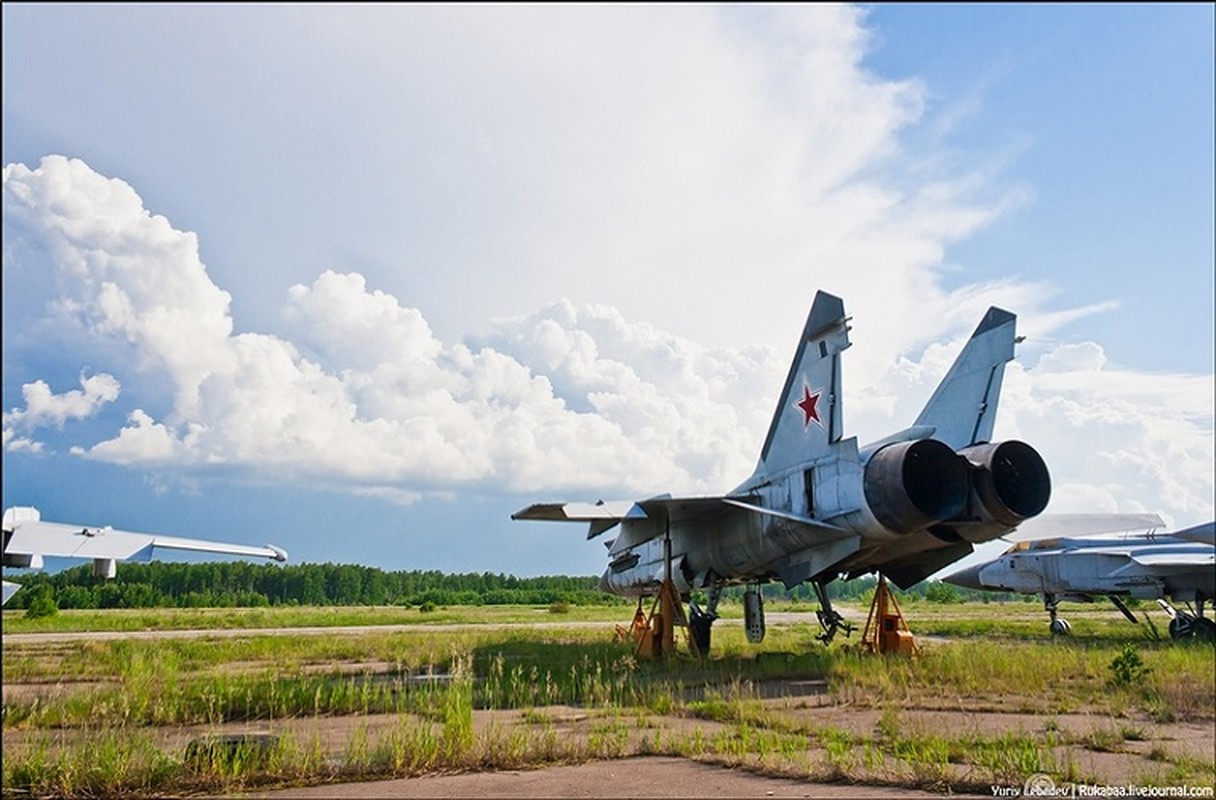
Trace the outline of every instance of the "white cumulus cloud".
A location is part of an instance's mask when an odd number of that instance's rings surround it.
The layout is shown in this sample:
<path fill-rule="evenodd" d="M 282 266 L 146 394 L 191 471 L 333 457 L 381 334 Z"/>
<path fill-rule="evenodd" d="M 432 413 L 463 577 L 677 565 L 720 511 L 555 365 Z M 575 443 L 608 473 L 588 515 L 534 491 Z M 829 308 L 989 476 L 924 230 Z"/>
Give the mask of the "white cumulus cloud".
<path fill-rule="evenodd" d="M 47 257 L 61 281 L 50 313 L 80 323 L 80 330 L 123 344 L 125 359 L 106 368 L 152 378 L 166 388 L 170 402 L 160 409 L 134 398 L 125 427 L 71 451 L 82 458 L 164 471 L 222 470 L 234 479 L 318 482 L 397 502 L 477 488 L 610 496 L 663 491 L 721 491 L 745 477 L 753 466 L 790 354 L 759 347 L 708 347 L 648 324 L 631 322 L 613 307 L 559 301 L 524 316 L 496 321 L 488 334 L 450 343 L 437 338 L 422 313 L 353 272 L 326 271 L 310 283 L 288 287 L 282 315 L 287 336 L 236 331 L 228 294 L 213 283 L 199 256 L 197 238 L 147 211 L 132 186 L 100 175 L 80 161 L 52 155 L 34 169 L 12 164 L 4 169 L 4 221 L 21 235 L 6 259 Z M 1156 510 L 1185 521 L 1212 516 L 1212 375 L 1157 375 L 1110 368 L 1099 343 L 1083 342 L 1040 351 L 1035 366 L 1009 365 L 997 436 L 1027 440 L 1045 455 L 1055 478 L 1054 510 Z M 1027 327 L 1046 332 L 1070 317 L 1038 311 L 1052 288 L 1006 281 L 939 293 L 912 339 L 890 337 L 873 301 L 854 311 L 855 346 L 845 356 L 846 429 L 871 440 L 909 424 L 989 302 L 1027 310 Z M 22 432 L 85 418 L 119 397 L 119 381 L 108 372 L 81 379 L 82 388 L 56 396 L 43 380 L 25 385 L 26 406 L 4 414 L 5 449 L 36 451 L 41 445 Z"/>
<path fill-rule="evenodd" d="M 24 235 L 47 243 L 56 269 L 72 278 L 56 304 L 57 313 L 84 321 L 95 334 L 125 339 L 137 369 L 164 377 L 172 391 L 172 407 L 159 414 L 137 408 L 115 437 L 73 450 L 82 457 L 126 465 L 191 468 L 222 466 L 283 480 L 323 478 L 363 491 L 438 490 L 482 484 L 517 489 L 596 487 L 625 492 L 654 485 L 705 489 L 746 467 L 760 409 L 741 390 L 755 374 L 774 369 L 765 356 L 708 349 L 644 326 L 632 327 L 610 308 L 577 309 L 562 303 L 527 319 L 500 323 L 497 333 L 480 345 L 436 341 L 420 312 L 367 285 L 361 275 L 325 272 L 310 286 L 291 286 L 284 316 L 300 343 L 257 333 L 234 333 L 226 293 L 210 283 L 198 257 L 196 239 L 146 212 L 130 185 L 103 178 L 79 161 L 50 156 L 34 171 L 14 164 L 5 171 L 5 212 Z"/>
<path fill-rule="evenodd" d="M 24 408 L 15 408 L 3 414 L 3 446 L 9 450 L 24 450 L 40 453 L 44 448 L 42 443 L 27 437 L 18 436 L 18 431 L 30 431 L 47 426 L 63 427 L 67 421 L 88 419 L 104 404 L 113 402 L 119 397 L 120 387 L 119 381 L 109 374 L 101 373 L 90 376 L 80 375 L 81 390 L 69 390 L 57 396 L 45 381 L 39 380 L 23 385 L 22 392 L 26 404 Z"/>

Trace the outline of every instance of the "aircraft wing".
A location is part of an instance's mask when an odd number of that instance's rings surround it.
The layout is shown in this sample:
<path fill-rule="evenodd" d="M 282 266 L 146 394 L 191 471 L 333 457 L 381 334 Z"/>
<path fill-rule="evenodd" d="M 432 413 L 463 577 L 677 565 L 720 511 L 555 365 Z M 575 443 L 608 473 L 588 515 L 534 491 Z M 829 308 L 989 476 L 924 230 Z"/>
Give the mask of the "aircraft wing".
<path fill-rule="evenodd" d="M 740 510 L 776 518 L 821 531 L 835 539 L 850 532 L 819 520 L 764 507 L 755 503 L 755 498 L 749 495 L 726 495 L 722 496 L 700 496 L 680 497 L 662 496 L 640 501 L 634 505 L 649 518 L 665 518 L 673 525 L 702 521 L 733 511 Z"/>
<path fill-rule="evenodd" d="M 678 523 L 715 515 L 729 510 L 728 498 L 720 496 L 692 496 L 679 498 L 665 494 L 639 501 L 583 503 L 540 503 L 529 506 L 511 515 L 512 520 L 529 520 L 583 522 L 591 523 L 589 539 L 609 529 L 620 521 L 628 519 L 651 519 L 666 518 L 669 522 Z"/>
<path fill-rule="evenodd" d="M 1160 553 L 1149 553 L 1139 554 L 1134 551 L 1128 554 L 1132 561 L 1142 566 L 1165 571 L 1187 571 L 1205 567 L 1210 569 L 1216 566 L 1216 550 L 1205 553 L 1200 552 Z"/>
<path fill-rule="evenodd" d="M 720 496 L 704 496 L 674 497 L 670 495 L 660 495 L 645 500 L 635 501 L 584 503 L 540 503 L 531 505 L 511 515 L 512 520 L 531 520 L 589 522 L 593 523 L 607 521 L 618 522 L 625 519 L 646 519 L 666 514 L 672 522 L 681 521 L 725 511 L 732 498 Z"/>
<path fill-rule="evenodd" d="M 3 581 L 3 604 L 7 604 L 8 600 L 21 588 L 21 585 L 13 582 Z"/>
<path fill-rule="evenodd" d="M 1216 522 L 1211 522 L 1205 523 L 1171 533 L 1170 535 L 1174 537 L 1184 539 L 1198 543 L 1216 546 Z"/>
<path fill-rule="evenodd" d="M 1014 543 L 1054 538 L 1077 538 L 1125 532 L 1142 532 L 1166 527 L 1164 522 L 1158 514 L 1115 514 L 1061 513 L 1057 514 L 1044 514 L 1022 522 L 1015 530 L 1000 537 L 1006 541 Z"/>
<path fill-rule="evenodd" d="M 790 522 L 820 530 L 831 539 L 839 538 L 848 532 L 821 521 L 763 507 L 754 503 L 754 498 L 748 495 L 674 497 L 670 495 L 659 496 L 637 501 L 582 503 L 540 503 L 529 506 L 511 515 L 512 520 L 534 520 L 591 523 L 587 539 L 594 538 L 625 519 L 663 519 L 673 525 L 702 521 L 730 512 L 740 510 L 780 518 Z"/>
<path fill-rule="evenodd" d="M 512 520 L 530 520 L 590 523 L 587 535 L 588 541 L 617 525 L 621 520 L 631 518 L 643 518 L 647 515 L 633 501 L 621 501 L 608 503 L 601 501 L 595 503 L 539 503 L 531 505 L 511 515 Z"/>
<path fill-rule="evenodd" d="M 833 534 L 852 535 L 851 531 L 817 520 L 798 515 L 760 506 L 734 498 L 728 497 L 723 499 L 724 503 L 731 506 L 756 513 L 781 519 Z"/>
<path fill-rule="evenodd" d="M 629 517 L 637 504 L 631 501 L 626 501 L 607 503 L 601 501 L 597 503 L 539 503 L 531 505 L 511 515 L 511 520 L 539 520 L 550 521 L 595 522 L 609 520 L 618 521 Z M 634 512 L 635 516 L 639 514 L 644 515 L 644 512 Z"/>
<path fill-rule="evenodd" d="M 708 519 L 728 512 L 733 508 L 732 498 L 728 496 L 703 496 L 673 497 L 669 495 L 663 495 L 638 502 L 638 506 L 648 517 L 659 519 L 666 518 L 670 524 L 681 524 Z"/>
<path fill-rule="evenodd" d="M 90 559 L 133 560 L 149 560 L 155 548 L 218 553 L 251 557 L 263 557 L 282 562 L 287 560 L 287 552 L 273 545 L 255 546 L 123 531 L 105 527 L 95 527 L 38 521 L 18 522 L 6 544 L 5 555 L 49 556 Z"/>

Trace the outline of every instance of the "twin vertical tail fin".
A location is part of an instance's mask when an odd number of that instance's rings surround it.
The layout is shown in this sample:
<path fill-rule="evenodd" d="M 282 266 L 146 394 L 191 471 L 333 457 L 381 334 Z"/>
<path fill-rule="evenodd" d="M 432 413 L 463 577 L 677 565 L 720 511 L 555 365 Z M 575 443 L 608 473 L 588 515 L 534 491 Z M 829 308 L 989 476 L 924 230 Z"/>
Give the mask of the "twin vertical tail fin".
<path fill-rule="evenodd" d="M 1038 514 L 1048 497 L 1046 469 L 1037 453 L 1017 441 L 982 447 L 991 441 L 1006 362 L 1013 358 L 1016 339 L 1016 315 L 991 306 L 912 426 L 873 445 L 881 445 L 932 438 L 965 457 L 984 473 L 992 473 L 997 486 L 985 494 L 1004 494 L 1002 487 L 1013 479 L 1012 474 L 1029 470 L 1039 476 L 1025 503 L 1013 503 L 1026 508 L 1019 518 Z M 850 346 L 848 321 L 841 298 L 819 291 L 813 302 L 771 423 L 751 485 L 831 455 L 843 434 L 840 354 Z"/>
<path fill-rule="evenodd" d="M 828 454 L 832 443 L 840 439 L 842 430 L 840 353 L 850 345 L 843 300 L 820 290 L 816 296 L 800 339 L 762 450 L 756 473 L 770 475 Z"/>
<path fill-rule="evenodd" d="M 1016 315 L 999 308 L 991 306 L 964 348 L 915 421 L 914 426 L 931 426 L 934 430 L 932 436 L 956 450 L 991 441 L 1005 365 L 1014 355 Z"/>
<path fill-rule="evenodd" d="M 970 477 L 970 495 L 962 514 L 936 528 L 972 542 L 983 542 L 1003 534 L 1044 511 L 1050 499 L 1051 483 L 1046 463 L 1032 446 L 1015 440 L 992 442 L 993 431 L 1006 362 L 1014 358 L 1016 316 L 1002 309 L 991 306 L 913 425 L 932 431 L 932 438 L 945 443 L 965 459 Z"/>

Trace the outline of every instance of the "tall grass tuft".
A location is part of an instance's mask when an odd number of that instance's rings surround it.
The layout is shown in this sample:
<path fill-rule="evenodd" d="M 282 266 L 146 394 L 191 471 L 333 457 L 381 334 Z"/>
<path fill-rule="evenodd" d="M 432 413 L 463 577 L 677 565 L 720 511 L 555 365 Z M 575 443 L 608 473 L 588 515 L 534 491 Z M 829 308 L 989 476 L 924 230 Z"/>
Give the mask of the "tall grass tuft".
<path fill-rule="evenodd" d="M 180 781 L 182 764 L 160 750 L 146 733 L 128 730 L 103 730 L 93 732 L 77 744 L 66 748 L 52 745 L 48 739 L 17 755 L 6 755 L 3 761 L 3 784 L 5 797 L 15 792 L 32 796 L 81 797 L 110 797 L 125 794 L 160 796 L 173 792 Z"/>
<path fill-rule="evenodd" d="M 473 676 L 469 654 L 461 653 L 453 655 L 450 681 L 442 696 L 443 740 L 444 754 L 449 763 L 460 763 L 473 746 Z"/>

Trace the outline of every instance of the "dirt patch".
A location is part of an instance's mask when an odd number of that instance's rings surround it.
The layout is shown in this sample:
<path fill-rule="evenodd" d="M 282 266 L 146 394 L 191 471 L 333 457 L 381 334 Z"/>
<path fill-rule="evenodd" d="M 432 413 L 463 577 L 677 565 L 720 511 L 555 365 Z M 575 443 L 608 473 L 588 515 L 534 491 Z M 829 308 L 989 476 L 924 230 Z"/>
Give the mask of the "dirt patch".
<path fill-rule="evenodd" d="M 889 693 L 885 702 L 859 689 L 830 692 L 823 680 L 782 679 L 713 686 L 691 684 L 678 689 L 679 709 L 667 715 L 635 708 L 552 706 L 525 709 L 473 712 L 476 758 L 446 762 L 476 767 L 494 763 L 511 769 L 263 791 L 262 797 L 897 797 L 936 796 L 910 787 L 967 790 L 974 796 L 993 797 L 984 775 L 1004 775 L 1019 788 L 1034 768 L 991 768 L 965 751 L 976 741 L 989 748 L 1004 737 L 1030 743 L 1028 750 L 1069 778 L 1109 786 L 1152 783 L 1172 786 L 1171 774 L 1202 778 L 1216 748 L 1216 731 L 1205 694 L 1197 693 L 1196 714 L 1178 713 L 1186 722 L 1162 723 L 1144 715 L 1120 714 L 1075 702 L 1065 706 L 1016 687 L 973 698 L 925 688 Z M 409 714 L 377 714 L 145 728 L 158 746 L 180 758 L 199 737 L 266 733 L 302 747 L 317 747 L 325 764 L 341 765 L 355 746 L 433 729 L 441 737 L 443 722 Z M 366 659 L 293 665 L 301 673 L 340 673 L 378 684 L 445 680 L 448 676 L 413 673 L 393 661 Z M 114 685 L 83 681 L 3 685 L 5 702 L 49 701 Z M 99 731 L 74 729 L 26 731 L 18 727 L 4 730 L 3 746 L 10 754 L 32 744 L 77 743 Z M 935 761 L 914 749 L 936 738 L 963 752 Z M 63 643 L 40 643 L 33 655 L 54 664 L 73 655 Z M 502 756 L 492 743 L 524 741 L 527 761 L 557 765 L 524 769 L 525 757 Z M 224 663 L 225 673 L 245 673 L 269 668 L 262 661 Z M 730 720 L 722 722 L 696 717 L 693 712 Z M 703 749 L 688 746 L 693 738 L 708 743 Z M 557 742 L 549 750 L 542 740 L 547 735 Z M 595 763 L 570 764 L 587 758 Z"/>
<path fill-rule="evenodd" d="M 823 783 L 760 775 L 742 770 L 671 757 L 641 757 L 523 771 L 519 770 L 425 777 L 300 788 L 248 795 L 261 798 L 583 798 L 898 798 L 937 798 L 942 795 L 903 788 Z M 981 794 L 952 796 L 966 798 L 992 797 Z"/>
<path fill-rule="evenodd" d="M 764 708 L 801 733 L 807 742 L 793 761 L 743 753 L 731 758 L 704 756 L 728 762 L 732 768 L 673 757 L 621 758 L 581 765 L 435 776 L 291 789 L 255 795 L 269 797 L 774 797 L 902 797 L 933 794 L 913 792 L 909 786 L 929 786 L 929 782 L 886 755 L 863 767 L 866 756 L 861 745 L 842 757 L 851 765 L 846 773 L 866 784 L 822 783 L 831 763 L 819 735 L 849 735 L 857 741 L 877 742 L 893 736 L 912 741 L 936 736 L 987 740 L 1007 735 L 1032 739 L 1075 779 L 1104 786 L 1167 782 L 1172 761 L 1185 760 L 1204 763 L 1216 752 L 1216 728 L 1209 721 L 1160 723 L 1144 718 L 1085 713 L 1050 715 L 914 708 L 880 709 L 833 703 L 814 681 L 770 681 L 755 686 Z M 681 714 L 661 715 L 646 711 L 557 705 L 523 710 L 473 711 L 473 726 L 476 737 L 508 736 L 515 731 L 549 731 L 562 743 L 615 736 L 616 745 L 608 755 L 626 756 L 663 750 L 658 743 L 738 736 L 737 726 Z M 441 724 L 414 715 L 379 714 L 275 720 L 250 724 L 167 726 L 153 732 L 158 746 L 178 754 L 199 737 L 240 734 L 271 734 L 301 745 L 316 746 L 339 761 L 355 739 L 373 742 L 394 732 Z M 16 750 L 51 739 L 69 745 L 90 733 L 71 729 L 52 731 L 5 730 L 4 747 Z M 950 786 L 969 787 L 976 796 L 993 796 L 978 791 L 973 769 L 964 763 L 950 763 L 942 766 L 941 776 Z"/>

